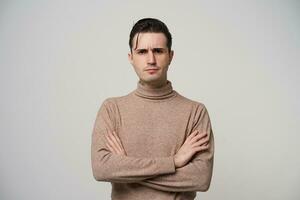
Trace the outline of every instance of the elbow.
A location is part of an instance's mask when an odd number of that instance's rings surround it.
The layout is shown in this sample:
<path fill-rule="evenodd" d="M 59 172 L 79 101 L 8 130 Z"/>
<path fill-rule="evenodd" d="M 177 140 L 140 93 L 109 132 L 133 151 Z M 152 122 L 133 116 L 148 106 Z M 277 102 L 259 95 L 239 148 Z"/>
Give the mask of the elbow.
<path fill-rule="evenodd" d="M 103 181 L 103 178 L 102 177 L 97 175 L 98 174 L 93 173 L 93 176 L 96 181 Z"/>
<path fill-rule="evenodd" d="M 96 181 L 104 181 L 105 179 L 105 178 L 101 173 L 97 173 L 93 171 L 93 176 Z"/>
<path fill-rule="evenodd" d="M 108 166 L 104 160 L 105 160 L 106 155 L 98 156 L 92 154 L 92 158 L 91 162 L 92 172 L 93 176 L 96 181 L 103 181 L 107 182 L 109 178 L 109 173 Z"/>
<path fill-rule="evenodd" d="M 208 191 L 208 190 L 210 186 L 210 182 L 207 183 L 199 186 L 199 187 L 197 191 L 201 192 L 205 192 Z"/>
<path fill-rule="evenodd" d="M 99 169 L 98 167 L 97 169 L 93 167 L 92 173 L 94 178 L 96 181 L 100 181 L 109 182 L 110 178 L 109 179 L 109 174 L 107 172 L 104 168 L 100 168 L 98 165 Z"/>
<path fill-rule="evenodd" d="M 201 192 L 205 192 L 209 190 L 210 186 L 210 182 L 203 183 L 203 182 L 200 184 L 199 184 L 196 190 L 197 191 Z"/>
<path fill-rule="evenodd" d="M 109 178 L 109 174 L 107 169 L 106 171 L 106 165 L 104 163 L 100 163 L 94 160 L 93 162 L 92 160 L 92 172 L 93 176 L 96 181 L 107 181 Z"/>
<path fill-rule="evenodd" d="M 205 192 L 209 190 L 211 182 L 211 177 L 213 176 L 209 175 L 206 175 L 208 176 L 205 176 L 199 179 L 198 182 L 197 187 L 197 191 L 201 192 Z"/>
<path fill-rule="evenodd" d="M 97 170 L 95 167 L 91 167 L 93 168 L 92 171 L 93 176 L 96 181 L 104 181 L 106 180 L 105 173 L 103 172 L 104 171 L 98 168 Z"/>
<path fill-rule="evenodd" d="M 94 174 L 93 176 L 95 180 L 101 182 L 102 181 L 103 182 L 107 182 L 106 178 L 105 178 L 102 176 L 96 175 Z"/>
<path fill-rule="evenodd" d="M 197 179 L 197 191 L 202 192 L 207 192 L 209 190 L 212 178 L 213 172 L 213 164 L 212 162 L 204 169 L 206 170 L 203 170 L 201 174 L 203 175 Z"/>

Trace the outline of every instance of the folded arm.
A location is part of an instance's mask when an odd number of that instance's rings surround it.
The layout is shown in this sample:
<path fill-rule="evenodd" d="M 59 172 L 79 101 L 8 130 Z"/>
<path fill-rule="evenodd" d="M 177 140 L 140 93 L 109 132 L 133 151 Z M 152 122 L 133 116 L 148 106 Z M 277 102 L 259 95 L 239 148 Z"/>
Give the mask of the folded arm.
<path fill-rule="evenodd" d="M 125 183 L 132 182 L 136 182 L 151 178 L 160 175 L 167 174 L 175 172 L 175 167 L 174 160 L 173 156 L 166 157 L 152 158 L 142 158 L 130 157 L 111 153 L 108 149 L 105 143 L 105 137 L 104 135 L 105 131 L 113 131 L 115 126 L 115 115 L 113 106 L 112 102 L 104 101 L 99 110 L 96 118 L 92 135 L 91 154 L 91 158 L 92 170 L 94 178 L 98 181 L 115 182 Z"/>
<path fill-rule="evenodd" d="M 177 168 L 175 173 L 161 175 L 144 180 L 139 182 L 140 184 L 156 189 L 164 191 L 174 192 L 195 191 L 207 191 L 209 188 L 212 176 L 213 168 L 214 142 L 214 138 L 209 116 L 207 111 L 204 105 L 197 108 L 193 127 L 190 133 L 197 129 L 201 132 L 204 131 L 209 134 L 209 149 L 201 152 L 197 152 L 188 164 L 181 168 Z"/>

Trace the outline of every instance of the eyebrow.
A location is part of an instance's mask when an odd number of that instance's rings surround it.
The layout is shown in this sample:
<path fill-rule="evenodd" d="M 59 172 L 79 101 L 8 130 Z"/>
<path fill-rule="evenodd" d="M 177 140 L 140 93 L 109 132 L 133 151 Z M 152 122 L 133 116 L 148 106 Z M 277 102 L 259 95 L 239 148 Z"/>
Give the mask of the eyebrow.
<path fill-rule="evenodd" d="M 158 47 L 157 48 L 153 48 L 151 49 L 152 51 L 155 50 L 166 50 L 166 48 L 164 48 L 160 47 L 162 48 Z M 135 49 L 135 51 L 147 50 L 148 52 L 148 49 L 144 48 L 138 48 L 140 49 Z"/>

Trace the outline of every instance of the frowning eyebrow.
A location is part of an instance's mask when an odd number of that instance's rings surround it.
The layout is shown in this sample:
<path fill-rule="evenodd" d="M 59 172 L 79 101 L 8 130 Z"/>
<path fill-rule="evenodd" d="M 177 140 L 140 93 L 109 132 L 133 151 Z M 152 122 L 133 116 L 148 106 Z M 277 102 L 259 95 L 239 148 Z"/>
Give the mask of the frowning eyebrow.
<path fill-rule="evenodd" d="M 164 52 L 168 50 L 165 48 L 151 48 L 151 51 L 154 52 Z M 140 48 L 135 50 L 137 52 L 148 52 L 148 49 Z"/>

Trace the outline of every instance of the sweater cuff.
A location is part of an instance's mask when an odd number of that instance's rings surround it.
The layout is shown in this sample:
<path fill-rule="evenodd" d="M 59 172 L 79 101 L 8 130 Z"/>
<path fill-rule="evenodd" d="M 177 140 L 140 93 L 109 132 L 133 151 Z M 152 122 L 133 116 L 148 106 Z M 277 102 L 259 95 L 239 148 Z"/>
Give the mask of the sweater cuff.
<path fill-rule="evenodd" d="M 168 157 L 164 157 L 159 160 L 159 162 L 160 162 L 162 163 L 158 165 L 162 168 L 161 169 L 160 171 L 161 171 L 165 173 L 175 173 L 176 171 L 174 160 L 174 156 L 170 156 Z"/>

